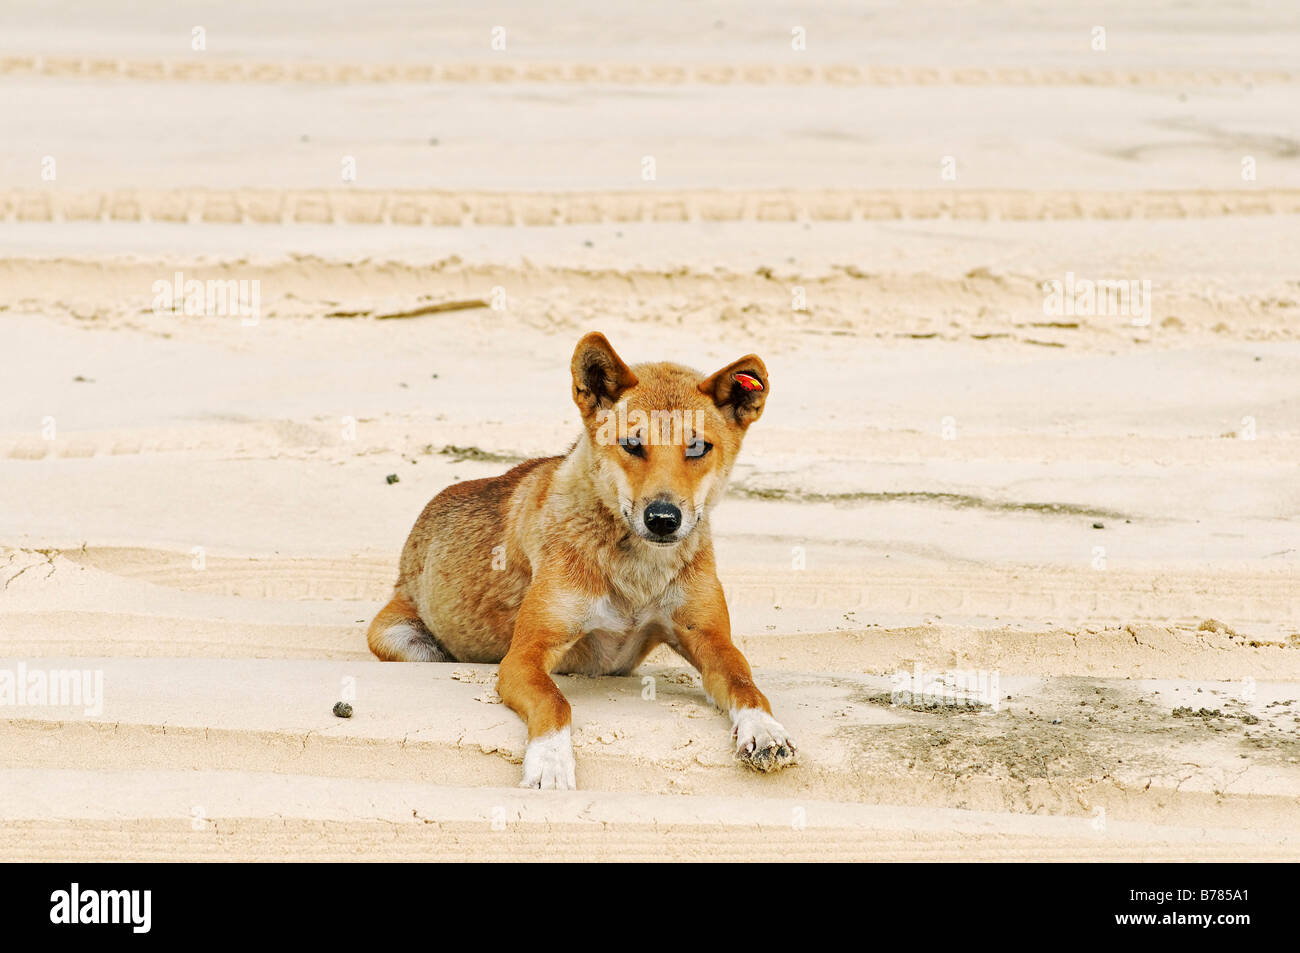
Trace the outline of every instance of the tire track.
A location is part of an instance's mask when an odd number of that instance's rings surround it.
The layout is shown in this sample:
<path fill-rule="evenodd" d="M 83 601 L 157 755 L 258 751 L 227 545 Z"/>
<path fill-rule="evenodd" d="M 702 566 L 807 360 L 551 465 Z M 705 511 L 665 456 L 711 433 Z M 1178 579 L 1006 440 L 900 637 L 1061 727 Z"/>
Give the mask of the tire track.
<path fill-rule="evenodd" d="M 678 63 L 525 62 L 373 63 L 248 61 L 211 58 L 175 59 L 27 54 L 0 55 L 0 76 L 103 79 L 148 82 L 360 84 L 551 84 L 625 86 L 749 85 L 836 86 L 955 86 L 1254 87 L 1262 85 L 1288 85 L 1300 82 L 1300 70 L 1179 69 L 1093 69 L 1001 67 L 943 68 L 920 66 L 859 66 L 850 64 Z"/>
<path fill-rule="evenodd" d="M 560 192 L 547 191 L 325 190 L 252 189 L 226 190 L 183 189 L 169 190 L 115 189 L 85 191 L 45 189 L 0 191 L 0 220 L 8 223 L 85 221 L 247 224 L 370 224 L 418 226 L 552 226 L 576 224 L 739 222 L 753 223 L 840 222 L 942 219 L 988 221 L 1171 219 L 1300 214 L 1300 189 L 1168 190 L 1122 191 L 1069 190 L 1049 191 L 983 190 L 671 190 Z"/>

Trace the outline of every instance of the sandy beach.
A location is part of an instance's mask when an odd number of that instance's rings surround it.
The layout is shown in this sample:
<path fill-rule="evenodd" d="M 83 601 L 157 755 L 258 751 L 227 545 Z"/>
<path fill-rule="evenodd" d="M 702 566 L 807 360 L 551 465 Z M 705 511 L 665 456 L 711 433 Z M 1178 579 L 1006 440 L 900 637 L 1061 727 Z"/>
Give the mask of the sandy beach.
<path fill-rule="evenodd" d="M 1265 6 L 1098 4 L 1070 15 L 1051 4 L 824 5 L 801 21 L 776 4 L 679 4 L 613 18 L 578 0 L 565 18 L 501 2 L 450 16 L 396 0 L 332 5 L 308 28 L 303 4 L 193 4 L 178 19 L 156 0 L 115 16 L 86 0 L 0 11 L 0 552 L 0 858 L 31 860 L 1065 860 L 1300 860 L 1300 124 L 1299 13 Z M 442 488 L 567 448 L 580 429 L 567 369 L 576 340 L 595 329 L 630 360 L 671 360 L 709 371 L 751 351 L 765 360 L 774 389 L 711 523 L 736 640 L 801 746 L 801 765 L 770 778 L 743 771 L 693 669 L 662 647 L 631 678 L 558 678 L 573 706 L 578 792 L 516 790 L 526 731 L 496 694 L 494 665 L 385 665 L 368 653 L 364 629 L 391 592 L 402 542 L 424 503 Z M 99 695 L 68 704 L 5 696 L 5 673 L 84 673 Z M 900 698 L 900 676 L 991 678 L 997 692 L 979 702 Z M 1052 284 L 1123 283 L 1122 313 L 1083 300 L 1053 309 Z M 186 308 L 186 282 L 217 283 L 232 297 Z"/>

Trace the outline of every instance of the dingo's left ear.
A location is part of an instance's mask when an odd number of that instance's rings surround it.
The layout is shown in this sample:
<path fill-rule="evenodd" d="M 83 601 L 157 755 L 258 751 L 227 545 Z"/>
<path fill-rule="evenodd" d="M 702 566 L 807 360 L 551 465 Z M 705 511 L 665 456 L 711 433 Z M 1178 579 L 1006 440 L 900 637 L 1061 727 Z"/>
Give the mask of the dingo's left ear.
<path fill-rule="evenodd" d="M 767 371 L 761 359 L 756 355 L 751 354 L 726 366 L 709 377 L 699 385 L 699 390 L 713 399 L 720 409 L 731 416 L 742 428 L 746 428 L 761 415 L 769 388 Z"/>
<path fill-rule="evenodd" d="M 577 345 L 571 363 L 574 400 L 585 420 L 601 408 L 612 406 L 624 391 L 636 385 L 639 379 L 615 352 L 603 334 L 594 331 L 584 336 Z"/>

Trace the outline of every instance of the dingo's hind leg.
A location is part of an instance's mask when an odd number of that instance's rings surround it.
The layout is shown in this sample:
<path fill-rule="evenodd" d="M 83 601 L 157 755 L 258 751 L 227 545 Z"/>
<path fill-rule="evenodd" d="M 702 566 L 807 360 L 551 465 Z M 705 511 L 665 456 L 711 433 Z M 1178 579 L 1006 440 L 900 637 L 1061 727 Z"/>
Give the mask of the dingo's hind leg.
<path fill-rule="evenodd" d="M 435 662 L 455 661 L 449 653 L 442 647 L 420 618 L 414 604 L 405 596 L 399 593 L 376 615 L 370 626 L 367 637 L 370 650 L 383 661 Z"/>

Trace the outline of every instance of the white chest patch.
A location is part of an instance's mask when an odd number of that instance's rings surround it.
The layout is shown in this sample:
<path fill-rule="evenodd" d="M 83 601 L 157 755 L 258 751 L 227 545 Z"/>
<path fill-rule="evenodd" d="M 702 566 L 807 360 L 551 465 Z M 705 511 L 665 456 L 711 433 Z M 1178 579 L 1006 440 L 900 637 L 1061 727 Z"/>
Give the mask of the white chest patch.
<path fill-rule="evenodd" d="M 583 624 L 584 633 L 604 632 L 611 634 L 626 634 L 635 626 L 635 616 L 625 611 L 620 611 L 609 597 L 602 597 L 593 604 Z"/>
<path fill-rule="evenodd" d="M 673 614 L 683 601 L 680 592 L 674 585 L 658 599 L 635 608 L 607 596 L 594 601 L 581 627 L 590 653 L 589 674 L 626 674 L 643 655 L 646 641 L 655 635 L 671 638 Z"/>

